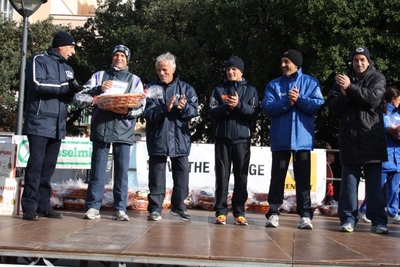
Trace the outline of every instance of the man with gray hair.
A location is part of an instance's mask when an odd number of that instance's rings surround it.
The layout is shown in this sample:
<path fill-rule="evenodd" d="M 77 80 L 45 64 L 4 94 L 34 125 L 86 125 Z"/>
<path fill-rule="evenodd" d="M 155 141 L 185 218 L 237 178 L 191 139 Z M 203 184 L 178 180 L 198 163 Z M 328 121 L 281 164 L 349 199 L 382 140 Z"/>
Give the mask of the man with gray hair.
<path fill-rule="evenodd" d="M 171 198 L 171 214 L 178 217 L 182 220 L 189 221 L 191 218 L 187 211 L 184 201 L 187 197 L 189 192 L 189 168 L 188 157 L 190 153 L 191 144 L 189 126 L 190 120 L 198 115 L 198 101 L 196 93 L 192 86 L 180 80 L 175 73 L 176 67 L 175 56 L 168 52 L 157 57 L 156 64 L 158 79 L 146 84 L 145 89 L 148 95 L 144 116 L 146 120 L 146 140 L 149 157 L 148 165 L 149 167 L 149 184 L 148 205 L 147 209 L 149 213 L 147 220 L 157 221 L 161 219 L 162 210 L 166 189 L 166 167 L 167 157 L 170 158 L 172 170 L 173 188 L 173 192 Z"/>

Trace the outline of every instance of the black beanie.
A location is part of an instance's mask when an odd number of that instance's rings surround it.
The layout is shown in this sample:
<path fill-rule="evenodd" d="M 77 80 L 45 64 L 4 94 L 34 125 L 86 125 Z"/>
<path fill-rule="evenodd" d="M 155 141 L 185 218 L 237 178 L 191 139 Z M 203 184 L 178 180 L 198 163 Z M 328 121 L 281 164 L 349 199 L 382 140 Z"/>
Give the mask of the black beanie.
<path fill-rule="evenodd" d="M 352 61 L 354 56 L 357 55 L 361 54 L 365 56 L 368 60 L 370 62 L 371 62 L 370 58 L 370 54 L 368 49 L 365 47 L 359 47 L 355 49 L 351 54 L 351 61 Z"/>
<path fill-rule="evenodd" d="M 299 68 L 301 68 L 303 61 L 303 59 L 301 53 L 295 50 L 291 49 L 284 52 L 283 57 L 287 57 L 290 61 L 292 61 L 294 65 L 295 65 Z"/>
<path fill-rule="evenodd" d="M 71 45 L 75 46 L 76 45 L 75 41 L 71 35 L 66 32 L 63 31 L 59 31 L 54 37 L 53 39 L 52 46 L 54 48 L 58 47 Z"/>
<path fill-rule="evenodd" d="M 236 56 L 233 56 L 229 58 L 226 64 L 226 68 L 233 67 L 234 67 L 238 69 L 243 73 L 244 73 L 244 61 L 240 58 Z"/>

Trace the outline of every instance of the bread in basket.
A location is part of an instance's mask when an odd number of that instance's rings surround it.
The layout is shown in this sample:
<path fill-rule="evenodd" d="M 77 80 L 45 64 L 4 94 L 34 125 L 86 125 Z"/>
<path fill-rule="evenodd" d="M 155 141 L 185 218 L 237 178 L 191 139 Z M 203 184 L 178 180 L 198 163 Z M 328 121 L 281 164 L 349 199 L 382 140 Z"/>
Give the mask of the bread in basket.
<path fill-rule="evenodd" d="M 145 94 L 141 93 L 130 93 L 128 94 L 124 94 L 102 95 L 98 96 L 94 99 L 94 103 L 98 105 L 101 109 L 106 111 L 111 110 L 118 108 L 134 108 L 140 106 L 140 105 L 145 97 Z"/>

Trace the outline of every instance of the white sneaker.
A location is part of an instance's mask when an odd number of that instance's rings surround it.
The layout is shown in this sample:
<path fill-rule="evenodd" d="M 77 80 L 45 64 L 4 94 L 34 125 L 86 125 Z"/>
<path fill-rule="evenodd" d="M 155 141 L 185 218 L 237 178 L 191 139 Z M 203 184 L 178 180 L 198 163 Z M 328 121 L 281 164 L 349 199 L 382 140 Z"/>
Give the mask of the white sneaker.
<path fill-rule="evenodd" d="M 358 213 L 358 217 L 359 221 L 366 223 L 371 223 L 371 219 L 370 221 L 366 216 L 366 214 L 361 212 L 360 210 Z"/>
<path fill-rule="evenodd" d="M 392 217 L 393 216 L 388 216 L 387 221 L 388 219 L 388 223 L 399 224 L 400 224 L 400 217 L 397 213 L 396 216 Z"/>
<path fill-rule="evenodd" d="M 118 210 L 120 211 L 114 211 L 113 214 L 113 218 L 114 220 L 123 221 L 129 221 L 129 217 L 124 211 Z"/>
<path fill-rule="evenodd" d="M 311 222 L 311 219 L 307 217 L 300 217 L 299 219 L 298 228 L 301 229 L 313 229 L 313 226 Z"/>
<path fill-rule="evenodd" d="M 83 218 L 86 219 L 94 220 L 95 219 L 99 219 L 100 217 L 99 210 L 93 209 L 95 208 L 90 208 L 85 214 Z"/>
<path fill-rule="evenodd" d="M 277 228 L 279 225 L 279 219 L 278 215 L 271 215 L 267 221 L 265 225 L 265 227 L 272 227 Z"/>

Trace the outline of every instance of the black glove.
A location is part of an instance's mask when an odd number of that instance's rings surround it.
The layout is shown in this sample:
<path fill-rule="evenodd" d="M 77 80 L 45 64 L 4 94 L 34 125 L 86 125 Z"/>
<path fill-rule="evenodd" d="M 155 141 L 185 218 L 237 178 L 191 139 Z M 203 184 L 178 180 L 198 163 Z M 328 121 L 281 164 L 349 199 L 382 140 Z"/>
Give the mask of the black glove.
<path fill-rule="evenodd" d="M 83 90 L 84 88 L 84 86 L 80 85 L 79 84 L 76 80 L 77 79 L 72 79 L 68 81 L 69 85 L 69 91 L 73 93 L 77 93 Z"/>

